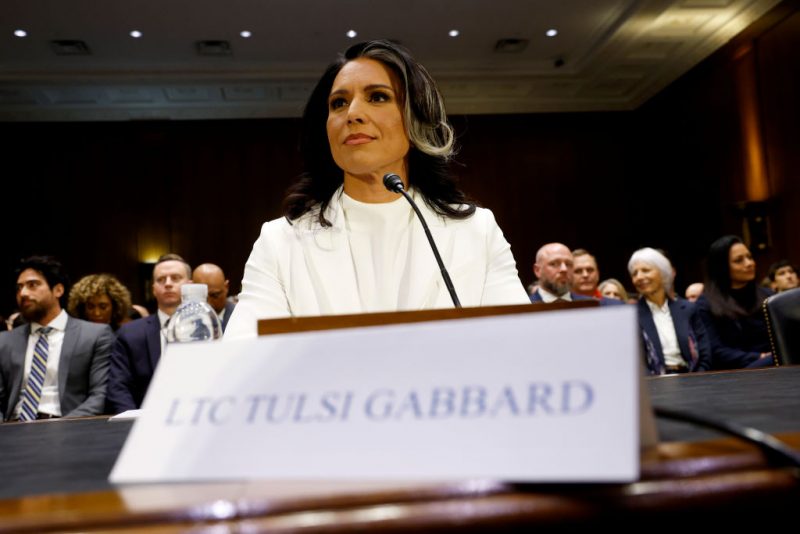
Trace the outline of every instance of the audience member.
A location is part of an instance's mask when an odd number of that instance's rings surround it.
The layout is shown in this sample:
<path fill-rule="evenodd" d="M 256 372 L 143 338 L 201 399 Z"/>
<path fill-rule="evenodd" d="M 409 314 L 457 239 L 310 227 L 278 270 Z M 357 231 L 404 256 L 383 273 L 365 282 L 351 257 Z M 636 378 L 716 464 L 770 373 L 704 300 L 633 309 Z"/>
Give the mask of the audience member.
<path fill-rule="evenodd" d="M 191 268 L 178 254 L 167 254 L 160 257 L 153 269 L 153 283 L 152 288 L 158 307 L 156 314 L 122 325 L 117 334 L 117 340 L 112 350 L 108 389 L 107 410 L 112 413 L 139 408 L 164 348 L 164 339 L 161 332 L 170 316 L 174 313 L 181 301 L 181 286 L 191 281 Z"/>
<path fill-rule="evenodd" d="M 223 333 L 227 325 L 228 321 L 235 306 L 235 304 L 227 300 L 229 289 L 229 283 L 220 267 L 211 263 L 205 263 L 195 268 L 192 275 L 192 279 L 194 283 L 206 284 L 208 289 L 207 301 L 217 314 L 221 322 Z"/>
<path fill-rule="evenodd" d="M 692 302 L 696 302 L 700 296 L 703 292 L 704 288 L 704 284 L 699 282 L 690 284 L 685 291 L 685 297 L 688 301 Z"/>
<path fill-rule="evenodd" d="M 146 307 L 138 304 L 132 304 L 129 313 L 129 318 L 132 320 L 148 317 L 150 314 Z"/>
<path fill-rule="evenodd" d="M 800 287 L 800 283 L 798 280 L 797 269 L 787 260 L 781 260 L 772 264 L 769 269 L 768 274 L 771 289 L 776 292 L 779 292 Z"/>
<path fill-rule="evenodd" d="M 598 299 L 603 298 L 598 288 L 599 278 L 599 270 L 597 265 L 596 258 L 584 249 L 577 249 L 572 251 L 574 263 L 572 289 L 573 292 L 581 295 Z"/>
<path fill-rule="evenodd" d="M 96 323 L 109 324 L 115 332 L 122 324 L 129 321 L 129 313 L 131 306 L 131 298 L 129 290 L 115 277 L 109 274 L 95 274 L 84 276 L 71 288 L 67 307 L 68 313 L 76 317 Z"/>
<path fill-rule="evenodd" d="M 572 252 L 564 245 L 560 243 L 550 243 L 541 247 L 537 252 L 533 269 L 538 281 L 539 285 L 535 292 L 529 296 L 532 303 L 540 302 L 549 303 L 559 301 L 567 301 L 586 300 L 590 298 L 569 291 L 572 285 L 574 263 Z"/>
<path fill-rule="evenodd" d="M 621 282 L 614 278 L 610 278 L 605 280 L 598 285 L 598 290 L 603 298 L 619 300 L 626 304 L 629 299 L 628 293 Z"/>
<path fill-rule="evenodd" d="M 638 303 L 638 317 L 644 343 L 646 364 L 649 373 L 656 375 L 709 370 L 711 363 L 710 349 L 703 324 L 696 316 L 693 304 L 681 298 L 670 298 L 669 290 L 674 280 L 674 269 L 666 256 L 651 248 L 642 248 L 633 253 L 628 263 L 628 268 L 633 283 L 640 295 Z"/>
<path fill-rule="evenodd" d="M 17 327 L 28 323 L 19 311 L 14 311 L 5 321 L 7 330 L 12 330 Z"/>
<path fill-rule="evenodd" d="M 711 245 L 707 258 L 704 292 L 696 302 L 697 311 L 707 331 L 712 352 L 712 369 L 731 369 L 772 365 L 773 361 L 764 314 L 761 309 L 762 302 L 772 292 L 758 286 L 755 281 L 756 266 L 748 247 L 736 236 L 728 235 L 720 238 Z"/>
<path fill-rule="evenodd" d="M 95 415 L 103 412 L 110 352 L 114 337 L 109 326 L 96 324 L 70 317 L 62 307 L 64 297 L 68 283 L 60 263 L 51 256 L 33 256 L 21 261 L 17 269 L 16 298 L 20 313 L 29 323 L 0 336 L 0 419 L 26 421 L 56 417 L 73 417 Z"/>

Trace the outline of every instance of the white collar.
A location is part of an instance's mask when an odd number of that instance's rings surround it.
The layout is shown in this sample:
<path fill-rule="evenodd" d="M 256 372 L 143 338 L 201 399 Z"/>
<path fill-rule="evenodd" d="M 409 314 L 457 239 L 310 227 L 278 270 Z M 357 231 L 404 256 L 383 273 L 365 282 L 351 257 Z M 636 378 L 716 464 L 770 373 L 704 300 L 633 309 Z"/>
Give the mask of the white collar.
<path fill-rule="evenodd" d="M 552 293 L 545 289 L 540 286 L 538 290 L 539 290 L 542 301 L 546 303 L 551 303 L 560 299 L 568 301 L 572 301 L 571 293 L 568 291 L 564 294 L 559 296 Z"/>
<path fill-rule="evenodd" d="M 31 323 L 31 334 L 36 333 L 42 328 L 46 326 L 58 331 L 65 331 L 68 319 L 68 316 L 65 310 L 62 309 L 58 315 L 51 321 L 46 325 L 41 325 L 40 323 L 34 322 Z"/>

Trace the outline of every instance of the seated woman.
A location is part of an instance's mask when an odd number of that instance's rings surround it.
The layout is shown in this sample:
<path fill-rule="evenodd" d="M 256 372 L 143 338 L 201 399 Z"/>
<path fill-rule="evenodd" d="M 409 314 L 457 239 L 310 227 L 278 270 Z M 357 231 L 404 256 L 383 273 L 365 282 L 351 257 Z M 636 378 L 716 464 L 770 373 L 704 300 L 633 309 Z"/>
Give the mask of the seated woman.
<path fill-rule="evenodd" d="M 771 294 L 770 290 L 760 287 L 756 283 L 756 265 L 749 250 L 738 236 L 728 235 L 720 238 L 711 245 L 706 262 L 706 277 L 703 294 L 696 301 L 697 311 L 707 330 L 712 352 L 712 369 L 733 369 L 773 365 L 769 336 L 761 306 L 764 300 Z"/>
<path fill-rule="evenodd" d="M 629 261 L 628 268 L 633 283 L 640 295 L 638 305 L 638 316 L 645 347 L 646 366 L 650 374 L 682 373 L 709 370 L 711 363 L 710 349 L 704 327 L 696 316 L 693 304 L 681 298 L 669 298 L 674 276 L 671 263 L 664 255 L 652 248 L 642 248 L 633 253 Z"/>
<path fill-rule="evenodd" d="M 454 152 L 454 131 L 447 121 L 443 100 L 428 72 L 402 47 L 386 40 L 355 44 L 327 69 L 311 94 L 304 113 L 301 153 L 306 169 L 284 198 L 284 217 L 265 223 L 245 267 L 240 298 L 226 330 L 225 338 L 255 335 L 258 318 L 306 316 L 452 307 L 451 299 L 419 220 L 406 200 L 383 185 L 383 177 L 395 173 L 423 212 L 463 306 L 526 303 L 530 302 L 519 279 L 511 250 L 491 212 L 469 202 L 448 172 L 448 163 Z"/>
<path fill-rule="evenodd" d="M 67 307 L 68 313 L 73 316 L 91 322 L 109 324 L 115 332 L 120 325 L 129 320 L 129 312 L 131 305 L 131 296 L 129 290 L 116 278 L 109 274 L 95 274 L 82 277 L 70 290 Z"/>
<path fill-rule="evenodd" d="M 598 290 L 603 297 L 610 299 L 618 300 L 627 303 L 629 299 L 627 292 L 621 282 L 614 278 L 610 278 L 601 282 L 598 286 Z"/>

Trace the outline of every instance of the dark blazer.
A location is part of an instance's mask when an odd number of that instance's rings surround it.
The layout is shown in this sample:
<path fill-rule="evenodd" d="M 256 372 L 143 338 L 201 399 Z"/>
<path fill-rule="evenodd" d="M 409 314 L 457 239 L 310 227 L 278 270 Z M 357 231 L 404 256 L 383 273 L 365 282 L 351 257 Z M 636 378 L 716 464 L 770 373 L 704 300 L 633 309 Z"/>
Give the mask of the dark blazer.
<path fill-rule="evenodd" d="M 224 332 L 235 307 L 235 303 L 228 301 L 225 306 L 225 313 L 221 325 L 223 333 Z"/>
<path fill-rule="evenodd" d="M 530 296 L 530 301 L 533 303 L 537 303 L 544 302 L 542 298 L 538 289 Z M 570 292 L 571 297 L 572 301 L 587 300 L 592 300 L 591 297 L 588 297 L 574 293 L 575 292 Z"/>
<path fill-rule="evenodd" d="M 92 323 L 68 316 L 58 366 L 58 381 L 60 408 L 63 417 L 76 417 L 103 414 L 106 395 L 106 386 L 111 348 L 114 341 L 114 334 L 109 326 Z M 0 334 L 0 419 L 7 420 L 14 416 L 14 411 L 24 386 L 22 382 L 24 371 L 25 357 L 31 325 L 27 324 Z"/>
<path fill-rule="evenodd" d="M 760 359 L 760 353 L 771 352 L 765 316 L 759 306 L 751 315 L 737 319 L 713 316 L 709 303 L 703 294 L 696 303 L 698 317 L 702 320 L 708 334 L 712 355 L 712 369 L 735 369 L 749 367 L 759 367 L 773 365 L 774 361 L 770 358 Z M 772 293 L 759 288 L 759 297 L 761 301 Z"/>
<path fill-rule="evenodd" d="M 125 324 L 117 331 L 117 339 L 111 352 L 111 363 L 109 373 L 107 397 L 107 412 L 116 414 L 128 410 L 140 408 L 144 397 L 161 354 L 160 322 L 157 313 Z"/>
<path fill-rule="evenodd" d="M 686 363 L 690 372 L 708 370 L 711 366 L 711 349 L 706 331 L 695 310 L 694 304 L 682 298 L 677 298 L 673 300 L 668 299 L 668 304 L 680 349 L 681 355 Z M 665 367 L 663 350 L 653 317 L 644 297 L 637 302 L 637 314 L 645 346 L 645 362 L 650 374 L 663 374 Z"/>

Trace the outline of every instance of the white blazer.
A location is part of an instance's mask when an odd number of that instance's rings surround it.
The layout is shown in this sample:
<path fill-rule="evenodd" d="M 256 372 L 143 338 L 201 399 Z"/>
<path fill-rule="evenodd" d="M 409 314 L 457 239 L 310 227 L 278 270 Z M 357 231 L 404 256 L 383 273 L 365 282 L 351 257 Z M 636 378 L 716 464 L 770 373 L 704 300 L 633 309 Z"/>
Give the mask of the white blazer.
<path fill-rule="evenodd" d="M 332 227 L 322 227 L 318 221 L 318 210 L 312 210 L 289 224 L 285 218 L 275 219 L 264 224 L 245 267 L 241 294 L 225 331 L 225 339 L 256 336 L 258 319 L 294 316 L 311 316 L 364 313 L 358 293 L 356 274 L 344 223 L 340 187 L 325 210 L 326 219 L 332 223 Z M 460 220 L 442 217 L 430 209 L 417 194 L 417 203 L 429 227 L 462 305 L 466 307 L 530 303 L 529 298 L 519 279 L 513 254 L 490 210 L 480 208 L 469 218 Z M 408 290 L 398 304 L 398 310 L 450 308 L 453 304 L 421 224 L 414 224 Z"/>

